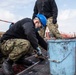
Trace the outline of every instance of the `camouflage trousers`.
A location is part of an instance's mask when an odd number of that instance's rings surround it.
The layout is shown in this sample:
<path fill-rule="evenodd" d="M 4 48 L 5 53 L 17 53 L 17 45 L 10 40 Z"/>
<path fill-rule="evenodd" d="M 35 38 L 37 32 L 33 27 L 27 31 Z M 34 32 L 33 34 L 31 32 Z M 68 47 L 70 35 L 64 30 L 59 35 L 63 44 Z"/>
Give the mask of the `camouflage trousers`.
<path fill-rule="evenodd" d="M 22 55 L 26 55 L 26 54 L 34 52 L 33 51 L 33 49 L 29 41 L 28 40 L 20 39 L 9 39 L 11 40 L 3 41 L 1 44 L 1 51 L 4 55 L 9 57 L 11 60 L 15 61 L 19 59 Z"/>
<path fill-rule="evenodd" d="M 53 24 L 52 22 L 53 18 L 51 17 L 47 19 L 47 27 L 49 28 L 50 32 L 54 37 L 58 39 L 61 38 L 62 38 L 58 29 L 58 24 Z M 40 37 L 44 37 L 45 31 L 45 27 L 43 30 L 42 28 L 39 32 L 39 34 L 42 36 Z"/>

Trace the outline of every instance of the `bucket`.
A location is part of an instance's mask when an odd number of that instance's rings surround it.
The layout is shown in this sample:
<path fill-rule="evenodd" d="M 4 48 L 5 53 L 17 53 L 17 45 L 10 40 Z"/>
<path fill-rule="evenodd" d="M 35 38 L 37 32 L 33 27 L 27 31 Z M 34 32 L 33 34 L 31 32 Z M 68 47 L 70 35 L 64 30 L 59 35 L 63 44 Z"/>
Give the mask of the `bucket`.
<path fill-rule="evenodd" d="M 49 59 L 50 73 L 52 75 L 76 75 L 76 68 L 75 65 L 76 67 L 75 61 L 76 63 L 76 58 L 75 60 L 76 54 L 75 55 L 76 51 L 76 39 L 68 39 L 66 40 L 49 40 L 48 43 L 48 53 L 49 57 L 48 61 Z"/>

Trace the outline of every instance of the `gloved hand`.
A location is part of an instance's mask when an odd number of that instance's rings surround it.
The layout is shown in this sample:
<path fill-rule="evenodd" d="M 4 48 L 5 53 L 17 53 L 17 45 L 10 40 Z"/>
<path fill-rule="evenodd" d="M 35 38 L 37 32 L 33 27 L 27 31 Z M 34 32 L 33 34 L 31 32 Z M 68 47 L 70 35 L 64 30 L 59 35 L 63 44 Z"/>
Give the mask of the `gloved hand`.
<path fill-rule="evenodd" d="M 53 19 L 52 22 L 54 24 L 58 23 L 57 22 L 57 19 Z"/>
<path fill-rule="evenodd" d="M 42 53 L 40 48 L 38 46 L 36 50 L 37 50 L 37 55 L 41 55 Z"/>
<path fill-rule="evenodd" d="M 38 46 L 37 48 L 37 58 L 41 60 L 40 61 L 46 60 L 45 59 L 45 58 L 42 54 L 41 50 Z"/>
<path fill-rule="evenodd" d="M 46 58 L 41 54 L 42 55 L 38 55 L 37 57 L 40 61 L 44 61 Z"/>

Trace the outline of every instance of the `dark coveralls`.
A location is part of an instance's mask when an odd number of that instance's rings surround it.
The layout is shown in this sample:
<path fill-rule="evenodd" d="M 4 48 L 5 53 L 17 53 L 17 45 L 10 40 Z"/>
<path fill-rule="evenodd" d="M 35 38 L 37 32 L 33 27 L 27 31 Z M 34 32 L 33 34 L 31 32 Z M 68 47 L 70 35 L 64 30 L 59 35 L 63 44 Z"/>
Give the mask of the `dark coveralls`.
<path fill-rule="evenodd" d="M 1 41 L 1 45 L 0 49 L 1 47 L 1 52 L 5 55 L 9 57 L 11 60 L 15 61 L 19 59 L 22 55 L 24 55 L 28 54 L 28 53 L 33 51 L 32 47 L 33 48 L 36 49 L 38 46 L 39 43 L 46 51 L 47 49 L 47 43 L 43 40 L 44 39 L 40 37 L 42 36 L 38 36 L 40 35 L 36 32 L 35 27 L 35 26 L 32 20 L 28 18 L 25 18 L 17 22 L 10 28 L 8 28 L 10 29 L 6 31 L 6 32 L 2 37 L 0 41 Z"/>
<path fill-rule="evenodd" d="M 39 13 L 40 13 L 46 16 L 47 20 L 47 26 L 49 29 L 51 34 L 58 39 L 58 38 L 62 38 L 58 30 L 58 26 L 57 21 L 58 10 L 55 0 L 37 0 L 35 4 L 34 9 L 33 18 Z M 41 29 L 39 32 L 42 37 L 44 37 L 45 31 L 45 29 Z"/>

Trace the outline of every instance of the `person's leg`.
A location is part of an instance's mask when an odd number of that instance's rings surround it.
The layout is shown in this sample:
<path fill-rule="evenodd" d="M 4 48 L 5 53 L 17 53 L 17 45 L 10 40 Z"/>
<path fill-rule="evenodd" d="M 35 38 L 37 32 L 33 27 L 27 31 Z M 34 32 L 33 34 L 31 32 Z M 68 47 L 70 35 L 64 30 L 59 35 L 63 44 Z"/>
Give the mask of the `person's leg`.
<path fill-rule="evenodd" d="M 3 62 L 2 67 L 3 73 L 6 75 L 14 75 L 14 72 L 12 68 L 13 61 L 9 58 L 8 58 Z"/>
<path fill-rule="evenodd" d="M 4 55 L 8 57 L 4 62 L 3 61 L 2 68 L 5 75 L 14 75 L 14 73 L 12 69 L 13 59 L 12 61 L 9 57 L 8 58 L 9 54 L 13 49 L 14 42 L 11 40 L 6 40 L 8 41 L 3 41 L 1 44 L 1 51 Z"/>
<path fill-rule="evenodd" d="M 18 60 L 22 55 L 26 55 L 29 51 L 31 46 L 30 42 L 28 40 L 20 39 L 14 39 L 13 41 L 15 42 L 13 50 L 10 52 L 9 57 L 11 59 L 14 61 Z M 32 53 L 32 50 L 31 51 Z"/>
<path fill-rule="evenodd" d="M 7 75 L 11 74 L 9 75 L 13 75 L 12 65 L 14 61 L 17 61 L 22 55 L 27 54 L 30 48 L 30 42 L 28 40 L 20 39 L 10 39 L 12 40 L 8 40 L 3 43 L 2 44 L 1 49 L 2 47 L 1 51 L 2 49 L 3 54 L 8 55 L 8 58 L 3 62 L 2 67 L 5 74 Z M 11 62 L 12 62 L 12 63 L 11 64 Z M 11 69 L 11 70 L 10 71 L 10 69 Z"/>
<path fill-rule="evenodd" d="M 45 29 L 47 28 L 41 28 L 38 32 L 40 36 L 44 39 L 45 37 Z M 39 46 L 43 51 L 43 49 L 39 44 Z"/>
<path fill-rule="evenodd" d="M 12 60 L 16 61 L 16 63 L 24 64 L 28 65 L 28 66 L 33 64 L 33 62 L 29 60 L 26 60 L 25 57 L 27 54 L 31 54 L 33 51 L 33 49 L 29 41 L 28 40 L 16 39 L 15 42 L 16 40 L 15 46 L 13 50 L 9 55 L 9 56 Z"/>
<path fill-rule="evenodd" d="M 47 24 L 47 25 L 49 29 L 53 36 L 57 39 L 61 39 L 62 38 L 60 33 L 58 29 L 58 24 L 53 24 L 52 21 L 53 20 L 51 16 L 49 19 L 48 17 Z"/>
<path fill-rule="evenodd" d="M 44 38 L 45 32 L 45 28 L 41 28 L 38 32 L 41 37 Z"/>

